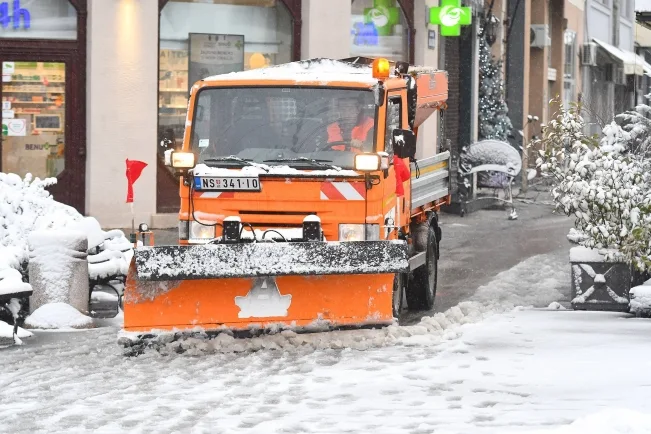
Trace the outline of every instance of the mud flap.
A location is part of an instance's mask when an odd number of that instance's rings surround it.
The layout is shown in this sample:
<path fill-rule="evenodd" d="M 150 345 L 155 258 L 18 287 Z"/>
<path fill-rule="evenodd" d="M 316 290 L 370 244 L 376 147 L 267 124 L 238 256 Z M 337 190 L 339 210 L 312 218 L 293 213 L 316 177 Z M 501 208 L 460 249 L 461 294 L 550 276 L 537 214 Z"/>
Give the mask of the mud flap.
<path fill-rule="evenodd" d="M 126 332 L 148 333 L 154 331 L 217 331 L 221 330 L 238 331 L 277 330 L 316 331 L 324 329 L 392 324 L 392 291 L 394 274 L 409 271 L 406 243 L 394 241 L 359 242 L 265 243 L 149 247 L 136 249 L 127 281 L 124 297 L 124 327 Z"/>

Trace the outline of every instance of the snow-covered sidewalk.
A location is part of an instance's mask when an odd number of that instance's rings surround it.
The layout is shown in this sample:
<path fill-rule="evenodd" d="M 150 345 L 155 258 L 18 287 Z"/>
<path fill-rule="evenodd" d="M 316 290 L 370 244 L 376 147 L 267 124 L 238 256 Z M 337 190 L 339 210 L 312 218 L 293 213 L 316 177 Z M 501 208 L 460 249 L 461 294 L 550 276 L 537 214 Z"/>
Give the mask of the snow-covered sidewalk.
<path fill-rule="evenodd" d="M 444 329 L 412 333 L 394 331 L 390 341 L 386 331 L 313 336 L 312 344 L 253 352 L 211 352 L 202 356 L 149 353 L 136 358 L 124 358 L 116 344 L 117 326 L 66 333 L 35 331 L 37 341 L 3 351 L 0 379 L 0 432 L 128 432 L 295 433 L 440 433 L 581 432 L 651 432 L 651 398 L 651 322 L 620 314 L 507 308 L 519 298 L 523 304 L 546 305 L 569 279 L 567 256 L 547 255 L 532 258 L 502 274 L 477 292 L 476 299 L 489 308 L 473 313 L 473 303 L 461 309 L 469 313 Z M 343 342 L 376 342 L 364 351 L 338 348 Z M 626 431 L 616 424 L 637 426 L 637 430 Z M 508 311 L 490 315 L 501 306 Z"/>

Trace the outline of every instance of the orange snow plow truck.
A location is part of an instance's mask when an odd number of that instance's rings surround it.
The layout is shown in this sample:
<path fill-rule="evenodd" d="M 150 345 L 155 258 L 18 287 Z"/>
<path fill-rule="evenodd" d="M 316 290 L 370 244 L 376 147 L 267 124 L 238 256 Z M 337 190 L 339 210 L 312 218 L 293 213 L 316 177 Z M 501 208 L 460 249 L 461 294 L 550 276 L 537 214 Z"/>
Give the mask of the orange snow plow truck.
<path fill-rule="evenodd" d="M 417 130 L 430 115 L 446 107 L 448 87 L 447 72 L 381 59 L 354 58 L 341 60 L 315 59 L 210 77 L 197 82 L 191 90 L 182 148 L 165 151 L 166 164 L 175 169 L 180 181 L 179 245 L 136 248 L 123 297 L 124 331 L 142 337 L 158 332 L 192 333 L 196 331 L 255 334 L 286 329 L 297 331 L 387 326 L 400 314 L 404 295 L 410 310 L 431 309 L 435 299 L 440 236 L 437 214 L 439 207 L 449 202 L 449 152 L 436 153 L 434 143 L 422 143 L 423 149 L 417 152 Z"/>

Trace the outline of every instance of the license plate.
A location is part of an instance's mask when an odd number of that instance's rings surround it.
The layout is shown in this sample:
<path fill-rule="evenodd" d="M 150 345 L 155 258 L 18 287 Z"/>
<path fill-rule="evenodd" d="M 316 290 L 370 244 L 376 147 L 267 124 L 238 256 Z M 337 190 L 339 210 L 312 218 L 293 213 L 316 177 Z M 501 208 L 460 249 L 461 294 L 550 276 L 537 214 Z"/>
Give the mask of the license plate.
<path fill-rule="evenodd" d="M 202 191 L 260 191 L 261 189 L 259 178 L 255 177 L 195 177 L 195 190 Z"/>

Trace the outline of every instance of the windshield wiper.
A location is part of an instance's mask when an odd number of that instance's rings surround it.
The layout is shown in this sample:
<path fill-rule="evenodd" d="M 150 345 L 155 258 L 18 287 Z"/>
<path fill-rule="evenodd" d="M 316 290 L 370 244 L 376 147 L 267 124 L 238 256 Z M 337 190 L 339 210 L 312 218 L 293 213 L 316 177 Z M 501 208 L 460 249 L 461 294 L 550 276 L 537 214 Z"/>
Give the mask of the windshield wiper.
<path fill-rule="evenodd" d="M 242 159 L 242 158 L 234 156 L 227 156 L 223 157 L 213 157 L 204 159 L 203 162 L 206 163 L 227 162 L 231 162 L 240 163 L 243 165 L 257 167 L 268 172 L 266 168 L 258 164 L 253 163 L 251 160 Z"/>
<path fill-rule="evenodd" d="M 330 164 L 325 164 L 332 162 L 332 160 L 320 159 L 315 159 L 304 157 L 297 157 L 295 158 L 282 158 L 266 160 L 262 161 L 265 163 L 283 162 L 292 163 L 306 163 L 309 165 L 320 167 L 329 168 L 336 170 L 341 170 L 341 168 Z"/>

